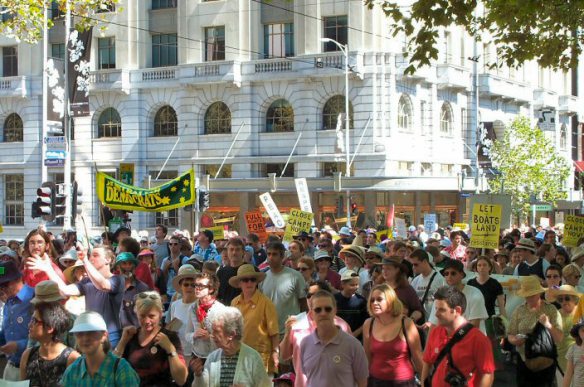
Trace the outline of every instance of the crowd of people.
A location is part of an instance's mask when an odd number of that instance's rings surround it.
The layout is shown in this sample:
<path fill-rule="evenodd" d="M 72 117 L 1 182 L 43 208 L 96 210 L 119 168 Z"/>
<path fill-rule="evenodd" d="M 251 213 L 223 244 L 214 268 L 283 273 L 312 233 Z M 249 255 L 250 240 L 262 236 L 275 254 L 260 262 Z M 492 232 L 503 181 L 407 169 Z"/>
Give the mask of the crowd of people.
<path fill-rule="evenodd" d="M 410 228 L 407 239 L 378 238 L 375 229 L 303 232 L 285 243 L 274 233 L 265 240 L 254 234 L 215 241 L 212 232 L 204 229 L 191 239 L 187 232 L 176 231 L 170 236 L 166 227 L 158 224 L 153 237 L 135 236 L 125 227 L 82 244 L 73 231 L 55 236 L 41 228 L 30 231 L 23 242 L 0 240 L 0 299 L 3 310 L 0 334 L 0 352 L 5 355 L 4 380 L 29 380 L 31 386 L 335 386 L 492 386 L 496 371 L 511 363 L 517 367 L 517 386 L 584 386 L 584 298 L 584 246 L 567 250 L 554 230 L 511 230 L 502 234 L 498 250 L 472 248 L 464 231 L 447 228 L 428 235 L 421 226 Z M 509 295 L 523 299 L 520 305 L 508 306 Z M 503 286 L 500 278 L 516 278 Z"/>

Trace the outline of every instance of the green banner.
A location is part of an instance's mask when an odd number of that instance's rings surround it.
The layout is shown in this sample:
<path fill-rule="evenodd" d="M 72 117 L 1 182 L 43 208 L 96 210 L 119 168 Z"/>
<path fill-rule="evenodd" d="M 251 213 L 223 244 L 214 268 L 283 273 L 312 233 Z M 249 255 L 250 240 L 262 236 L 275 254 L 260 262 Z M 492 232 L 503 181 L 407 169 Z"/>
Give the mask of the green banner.
<path fill-rule="evenodd" d="M 112 209 L 116 209 L 130 211 L 147 211 L 156 212 L 165 211 L 190 205 L 194 203 L 195 197 L 194 170 L 192 169 L 171 181 L 156 187 L 150 189 L 146 189 L 125 184 L 101 172 L 97 172 L 97 195 L 102 204 Z"/>

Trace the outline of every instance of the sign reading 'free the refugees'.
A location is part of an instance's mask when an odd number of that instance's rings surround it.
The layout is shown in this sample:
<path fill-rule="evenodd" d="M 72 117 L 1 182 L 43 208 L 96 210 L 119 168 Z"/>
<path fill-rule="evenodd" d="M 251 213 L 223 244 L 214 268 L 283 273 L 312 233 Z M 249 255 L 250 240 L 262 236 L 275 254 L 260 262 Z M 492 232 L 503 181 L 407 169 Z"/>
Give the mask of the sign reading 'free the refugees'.
<path fill-rule="evenodd" d="M 474 248 L 482 248 L 497 249 L 499 240 L 502 208 L 502 205 L 492 204 L 485 204 L 475 203 L 473 206 L 471 226 L 471 237 L 470 246 Z"/>
<path fill-rule="evenodd" d="M 578 246 L 578 240 L 584 236 L 584 217 L 580 216 L 569 215 L 565 215 L 564 232 L 562 242 L 563 245 L 569 247 L 574 247 Z"/>
<path fill-rule="evenodd" d="M 125 184 L 101 172 L 97 172 L 97 195 L 102 204 L 112 209 L 131 211 L 135 210 L 140 211 L 165 211 L 186 206 L 194 203 L 195 195 L 194 173 L 193 168 L 180 176 L 162 185 L 149 189 L 137 187 Z"/>

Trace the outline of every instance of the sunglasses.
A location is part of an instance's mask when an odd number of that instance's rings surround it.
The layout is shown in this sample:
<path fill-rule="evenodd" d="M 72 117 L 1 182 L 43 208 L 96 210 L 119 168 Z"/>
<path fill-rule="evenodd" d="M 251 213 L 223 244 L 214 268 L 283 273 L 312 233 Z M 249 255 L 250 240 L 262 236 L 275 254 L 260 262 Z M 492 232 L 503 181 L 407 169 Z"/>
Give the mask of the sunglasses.
<path fill-rule="evenodd" d="M 240 282 L 248 283 L 246 282 L 257 282 L 257 278 L 253 277 L 249 277 L 247 278 L 242 278 L 241 277 Z"/>
<path fill-rule="evenodd" d="M 169 245 L 173 246 L 174 245 L 179 245 L 179 243 L 169 243 Z"/>
<path fill-rule="evenodd" d="M 548 279 L 559 278 L 561 277 L 558 275 L 546 275 L 547 280 Z"/>
<path fill-rule="evenodd" d="M 194 283 L 182 283 L 181 286 L 186 287 L 195 288 L 198 286 Z"/>
<path fill-rule="evenodd" d="M 298 271 L 304 272 L 305 271 L 309 270 L 309 268 L 307 267 L 298 267 L 297 270 Z"/>
<path fill-rule="evenodd" d="M 445 277 L 450 276 L 455 276 L 459 273 L 456 271 L 446 271 L 448 272 L 444 272 L 443 276 Z"/>
<path fill-rule="evenodd" d="M 329 306 L 325 306 L 327 307 L 317 307 L 313 309 L 316 314 L 320 314 L 323 310 L 327 313 L 331 313 L 333 309 L 333 307 Z"/>
<path fill-rule="evenodd" d="M 556 298 L 557 302 L 561 303 L 564 302 L 568 302 L 572 300 L 572 298 L 571 296 L 567 296 L 561 297 L 563 296 L 559 296 Z"/>
<path fill-rule="evenodd" d="M 140 293 L 136 296 L 141 299 L 145 299 L 148 298 L 152 300 L 156 300 L 160 299 L 160 296 L 157 294 L 150 294 L 144 293 Z"/>

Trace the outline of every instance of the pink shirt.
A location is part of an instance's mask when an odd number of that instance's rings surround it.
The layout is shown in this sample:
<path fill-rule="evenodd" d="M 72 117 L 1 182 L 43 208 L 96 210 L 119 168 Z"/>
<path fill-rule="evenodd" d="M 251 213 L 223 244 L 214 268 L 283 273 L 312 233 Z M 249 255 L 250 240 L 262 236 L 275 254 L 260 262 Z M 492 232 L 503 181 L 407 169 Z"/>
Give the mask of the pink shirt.
<path fill-rule="evenodd" d="M 459 245 L 454 250 L 453 246 L 445 247 L 444 251 L 448 252 L 451 258 L 464 261 L 465 257 L 465 252 L 466 248 L 463 244 Z"/>
<path fill-rule="evenodd" d="M 290 334 L 290 340 L 292 347 L 292 359 L 294 368 L 296 372 L 295 387 L 306 387 L 306 377 L 302 371 L 302 364 L 300 347 L 303 340 L 315 331 L 316 325 L 313 319 L 305 312 L 296 315 L 296 321 L 293 325 Z M 336 316 L 335 317 L 335 324 L 347 333 L 351 334 L 351 330 L 348 324 L 342 319 Z"/>

